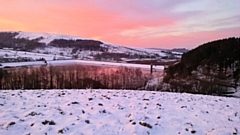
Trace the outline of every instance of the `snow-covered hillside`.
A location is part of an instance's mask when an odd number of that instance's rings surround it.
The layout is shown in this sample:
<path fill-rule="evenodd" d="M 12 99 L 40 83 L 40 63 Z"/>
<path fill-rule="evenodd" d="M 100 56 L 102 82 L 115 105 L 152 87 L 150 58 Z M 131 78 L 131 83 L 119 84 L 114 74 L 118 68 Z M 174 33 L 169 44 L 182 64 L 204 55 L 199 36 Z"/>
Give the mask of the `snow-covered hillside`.
<path fill-rule="evenodd" d="M 17 51 L 5 49 L 0 49 L 0 57 L 7 58 L 11 58 L 16 59 L 21 57 L 24 58 L 24 57 L 28 58 L 32 58 L 34 60 L 38 59 L 43 58 L 46 60 L 61 59 L 72 59 L 71 57 L 58 55 L 50 54 L 37 53 L 31 52 L 21 51 Z"/>
<path fill-rule="evenodd" d="M 111 90 L 14 90 L 10 91 L 0 90 L 0 135 L 27 134 L 32 134 L 36 135 L 45 134 L 74 134 L 81 135 L 85 134 L 92 135 L 134 135 L 155 135 L 159 134 L 170 135 L 182 134 L 187 135 L 193 134 L 200 135 L 211 135 L 240 134 L 240 100 L 236 98 L 231 98 L 186 94 L 143 91 Z"/>
<path fill-rule="evenodd" d="M 56 39 L 76 40 L 79 39 L 85 40 L 89 40 L 91 39 L 77 37 L 75 36 L 71 36 L 55 34 L 41 33 L 22 32 L 19 32 L 17 36 L 14 37 L 17 38 L 26 38 L 30 40 L 38 39 L 40 38 L 39 42 L 45 43 L 47 45 L 52 41 Z M 108 52 L 119 53 L 140 53 L 140 54 L 144 53 L 148 54 L 149 53 L 159 53 L 165 56 L 165 54 L 160 52 L 162 51 L 161 50 L 153 49 L 148 49 L 127 47 L 116 45 L 109 43 L 107 43 L 103 42 L 102 46 L 105 47 L 109 48 L 110 51 Z"/>
<path fill-rule="evenodd" d="M 36 39 L 41 38 L 39 41 L 43 43 L 48 44 L 52 41 L 56 39 L 63 39 L 70 40 L 83 39 L 85 38 L 82 38 L 74 36 L 61 35 L 57 34 L 41 33 L 25 32 L 18 32 L 18 35 L 15 36 L 15 38 L 28 38 L 26 39 L 32 40 Z"/>
<path fill-rule="evenodd" d="M 30 40 L 32 40 L 36 39 L 41 38 L 39 41 L 46 44 L 47 45 L 52 41 L 56 39 L 60 39 L 73 40 L 81 39 L 86 40 L 86 38 L 82 38 L 74 36 L 60 35 L 56 34 L 40 33 L 23 32 L 19 32 L 19 34 L 14 38 L 26 38 Z M 103 43 L 101 46 L 109 48 L 109 52 L 114 53 L 138 53 L 142 54 L 155 53 L 159 53 L 165 56 L 165 54 L 160 52 L 162 51 L 161 50 L 147 49 L 137 48 L 125 47 L 108 43 Z M 54 49 L 56 52 L 60 50 L 55 48 Z"/>
<path fill-rule="evenodd" d="M 15 50 L 27 50 L 36 53 L 48 54 L 55 55 L 59 55 L 72 58 L 92 60 L 109 61 L 121 61 L 135 59 L 150 59 L 148 60 L 156 59 L 158 60 L 162 58 L 167 59 L 178 59 L 181 57 L 181 53 L 176 53 L 169 50 L 163 49 L 145 48 L 127 47 L 113 44 L 92 39 L 88 39 L 74 36 L 59 35 L 55 34 L 42 33 L 20 32 L 0 32 L 0 47 L 5 48 L 12 48 Z M 4 42 L 7 40 L 9 42 Z"/>

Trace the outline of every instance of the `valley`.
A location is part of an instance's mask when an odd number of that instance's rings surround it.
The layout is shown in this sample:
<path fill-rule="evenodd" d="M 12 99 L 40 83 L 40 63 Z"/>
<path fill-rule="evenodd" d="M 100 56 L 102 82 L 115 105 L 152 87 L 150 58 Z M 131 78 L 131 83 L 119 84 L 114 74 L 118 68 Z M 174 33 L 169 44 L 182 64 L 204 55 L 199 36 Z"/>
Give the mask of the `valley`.
<path fill-rule="evenodd" d="M 240 0 L 172 0 L 140 0 L 136 1 L 130 0 L 30 0 L 2 0 L 0 6 L 0 135 L 240 135 L 240 7 Z"/>

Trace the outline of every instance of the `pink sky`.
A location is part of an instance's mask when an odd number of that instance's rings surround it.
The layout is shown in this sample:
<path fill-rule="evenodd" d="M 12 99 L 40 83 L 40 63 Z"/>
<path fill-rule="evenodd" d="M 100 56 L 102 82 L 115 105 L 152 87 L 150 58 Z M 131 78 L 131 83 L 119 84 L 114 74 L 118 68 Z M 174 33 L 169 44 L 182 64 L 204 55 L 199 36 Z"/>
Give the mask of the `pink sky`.
<path fill-rule="evenodd" d="M 206 42 L 218 39 L 232 37 L 240 37 L 240 4 L 239 0 L 233 0 L 229 1 L 225 0 L 164 0 L 109 0 L 51 0 L 0 0 L 0 31 L 15 31 L 38 32 L 50 33 L 76 36 L 100 40 L 105 42 L 127 46 L 140 47 L 173 48 L 185 47 L 186 48 L 193 48 Z"/>

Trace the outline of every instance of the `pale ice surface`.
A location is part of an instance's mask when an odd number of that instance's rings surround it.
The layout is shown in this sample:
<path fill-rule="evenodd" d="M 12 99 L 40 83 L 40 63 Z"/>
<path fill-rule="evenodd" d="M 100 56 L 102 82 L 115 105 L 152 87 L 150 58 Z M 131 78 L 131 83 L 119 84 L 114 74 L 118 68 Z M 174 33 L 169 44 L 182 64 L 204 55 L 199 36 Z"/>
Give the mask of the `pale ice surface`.
<path fill-rule="evenodd" d="M 136 68 L 148 70 L 150 70 L 150 65 L 138 64 L 123 63 L 107 62 L 96 61 L 78 60 L 54 60 L 50 61 L 47 61 L 47 64 L 53 66 L 66 65 L 73 65 L 77 64 L 82 65 L 94 66 L 109 67 L 121 67 Z M 17 62 L 3 63 L 2 62 L 0 67 L 8 67 L 6 66 L 12 67 L 29 66 L 37 66 L 46 65 L 46 63 L 43 61 L 33 61 L 31 62 Z M 165 66 L 153 66 L 153 71 L 163 71 L 164 67 Z"/>
<path fill-rule="evenodd" d="M 0 135 L 28 134 L 34 135 L 51 134 L 62 134 L 81 135 L 85 134 L 90 135 L 150 135 L 174 135 L 178 134 L 189 135 L 193 134 L 200 135 L 213 135 L 240 134 L 240 98 L 232 98 L 213 96 L 173 93 L 149 91 L 119 90 L 85 90 L 0 90 Z"/>

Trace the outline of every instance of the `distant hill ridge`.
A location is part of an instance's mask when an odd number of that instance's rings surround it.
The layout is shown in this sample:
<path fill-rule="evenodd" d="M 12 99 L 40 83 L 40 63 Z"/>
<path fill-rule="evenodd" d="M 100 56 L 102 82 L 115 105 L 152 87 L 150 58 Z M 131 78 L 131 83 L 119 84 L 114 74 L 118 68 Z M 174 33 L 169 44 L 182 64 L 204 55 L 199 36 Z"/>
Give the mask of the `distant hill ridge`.
<path fill-rule="evenodd" d="M 111 44 L 96 40 L 77 37 L 73 36 L 69 36 L 53 34 L 42 33 L 20 32 L 0 32 L 0 48 L 12 48 L 13 50 L 17 50 L 49 54 L 69 56 L 75 59 L 81 59 L 98 60 L 102 61 L 103 60 L 121 61 L 124 59 L 161 59 L 161 58 L 179 59 L 181 56 L 181 54 L 173 53 L 170 54 L 165 52 L 163 49 L 148 49 L 131 47 L 127 47 Z"/>

